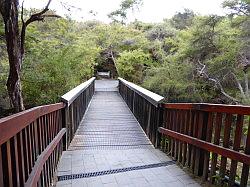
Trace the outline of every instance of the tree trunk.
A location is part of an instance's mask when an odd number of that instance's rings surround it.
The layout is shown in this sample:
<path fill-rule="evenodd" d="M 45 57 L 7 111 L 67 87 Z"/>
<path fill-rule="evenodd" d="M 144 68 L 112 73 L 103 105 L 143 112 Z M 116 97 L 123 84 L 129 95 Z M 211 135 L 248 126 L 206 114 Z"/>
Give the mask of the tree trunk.
<path fill-rule="evenodd" d="M 6 84 L 10 100 L 15 110 L 15 112 L 19 112 L 23 110 L 24 110 L 23 98 L 22 97 L 21 85 L 20 76 L 22 60 L 19 31 L 18 22 L 18 0 L 5 0 L 3 4 L 4 6 L 4 10 L 0 13 L 2 13 L 5 25 L 5 29 L 6 41 L 7 48 L 9 60 L 9 76 Z"/>

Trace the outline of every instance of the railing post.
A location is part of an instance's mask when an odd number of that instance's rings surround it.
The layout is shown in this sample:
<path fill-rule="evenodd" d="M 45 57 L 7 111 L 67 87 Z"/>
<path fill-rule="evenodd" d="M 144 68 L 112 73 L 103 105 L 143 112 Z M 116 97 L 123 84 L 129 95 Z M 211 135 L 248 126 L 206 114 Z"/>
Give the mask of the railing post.
<path fill-rule="evenodd" d="M 69 134 L 68 129 L 68 115 L 67 117 L 68 113 L 68 108 L 67 106 L 63 109 L 62 110 L 62 128 L 66 128 L 67 129 L 66 134 L 63 138 L 63 149 L 64 151 L 67 150 L 68 146 L 68 132 Z"/>
<path fill-rule="evenodd" d="M 206 141 L 208 119 L 208 112 L 199 111 L 198 128 L 198 135 L 197 137 L 198 139 Z M 202 176 L 203 173 L 204 161 L 205 156 L 206 152 L 205 150 L 198 148 L 196 148 L 196 156 L 194 170 L 195 175 L 200 176 Z"/>
<path fill-rule="evenodd" d="M 161 142 L 161 138 L 162 134 L 158 131 L 159 127 L 163 127 L 164 115 L 164 107 L 162 107 L 162 104 L 159 104 L 158 109 L 158 121 L 156 130 L 155 135 L 156 136 L 155 143 L 155 147 L 157 148 L 159 147 Z"/>
<path fill-rule="evenodd" d="M 149 137 L 150 133 L 150 129 L 151 119 L 151 112 L 152 108 L 151 110 L 151 104 L 149 104 L 149 108 L 148 117 L 146 131 L 147 136 Z"/>

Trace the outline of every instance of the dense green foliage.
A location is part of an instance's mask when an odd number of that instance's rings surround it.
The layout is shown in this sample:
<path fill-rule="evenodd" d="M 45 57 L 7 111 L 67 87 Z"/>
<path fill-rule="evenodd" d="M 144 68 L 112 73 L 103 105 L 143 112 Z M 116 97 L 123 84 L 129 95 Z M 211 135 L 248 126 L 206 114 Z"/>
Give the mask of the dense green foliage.
<path fill-rule="evenodd" d="M 44 22 L 33 23 L 28 27 L 26 41 L 26 51 L 22 74 L 22 79 L 24 100 L 26 105 L 36 105 L 56 102 L 62 94 L 94 75 L 95 67 L 99 65 L 105 66 L 105 63 L 112 61 L 117 69 L 119 76 L 143 86 L 166 97 L 168 102 L 205 102 L 250 104 L 248 85 L 248 68 L 250 64 L 249 60 L 250 38 L 249 0 L 241 0 L 227 1 L 222 5 L 230 11 L 228 16 L 218 16 L 214 15 L 206 16 L 195 15 L 191 10 L 185 10 L 176 14 L 170 19 L 165 19 L 162 23 L 152 24 L 136 21 L 126 25 L 124 23 L 127 11 L 142 2 L 125 0 L 119 10 L 110 14 L 114 22 L 110 24 L 106 24 L 96 21 L 90 21 L 82 23 L 67 19 L 48 19 Z M 0 107 L 8 104 L 5 84 L 7 79 L 8 67 L 6 51 L 4 41 L 3 23 L 0 18 Z"/>

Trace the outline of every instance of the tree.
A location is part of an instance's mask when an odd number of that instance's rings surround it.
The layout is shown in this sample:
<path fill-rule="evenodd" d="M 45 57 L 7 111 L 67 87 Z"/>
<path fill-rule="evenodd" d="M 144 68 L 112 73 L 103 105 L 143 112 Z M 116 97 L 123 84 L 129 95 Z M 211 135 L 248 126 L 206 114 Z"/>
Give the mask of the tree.
<path fill-rule="evenodd" d="M 170 20 L 171 24 L 177 29 L 183 30 L 192 25 L 193 17 L 194 19 L 195 15 L 193 11 L 188 9 L 184 9 L 184 12 L 179 12 L 174 15 Z"/>
<path fill-rule="evenodd" d="M 120 8 L 114 11 L 112 11 L 109 15 L 108 13 L 108 17 L 112 19 L 112 21 L 120 23 L 125 24 L 125 22 L 127 19 L 127 15 L 128 11 L 132 9 L 133 11 L 135 8 L 139 9 L 139 8 L 142 4 L 142 0 L 123 0 L 120 5 Z"/>
<path fill-rule="evenodd" d="M 227 0 L 223 2 L 223 7 L 228 9 L 232 12 L 229 14 L 234 15 L 242 15 L 249 16 L 250 14 L 250 1 L 248 0 Z"/>
<path fill-rule="evenodd" d="M 15 112 L 19 112 L 24 110 L 24 106 L 22 94 L 22 89 L 20 76 L 22 65 L 24 59 L 25 47 L 24 49 L 26 29 L 28 25 L 35 21 L 43 21 L 45 17 L 59 17 L 55 15 L 44 14 L 49 11 L 49 6 L 52 0 L 49 0 L 47 4 L 43 10 L 37 13 L 31 15 L 30 18 L 25 21 L 23 15 L 23 7 L 22 5 L 21 18 L 22 25 L 20 33 L 19 26 L 19 0 L 0 0 L 0 12 L 3 18 L 5 27 L 5 36 L 8 55 L 9 63 L 9 74 L 6 86 L 7 86 L 8 93 L 11 103 L 14 108 Z"/>
<path fill-rule="evenodd" d="M 126 79 L 135 83 L 141 84 L 144 76 L 144 72 L 146 69 L 146 68 L 151 66 L 152 65 L 152 61 L 150 57 L 149 53 L 146 53 L 139 49 L 140 50 L 126 51 L 122 52 L 117 60 L 117 64 L 119 75 Z"/>

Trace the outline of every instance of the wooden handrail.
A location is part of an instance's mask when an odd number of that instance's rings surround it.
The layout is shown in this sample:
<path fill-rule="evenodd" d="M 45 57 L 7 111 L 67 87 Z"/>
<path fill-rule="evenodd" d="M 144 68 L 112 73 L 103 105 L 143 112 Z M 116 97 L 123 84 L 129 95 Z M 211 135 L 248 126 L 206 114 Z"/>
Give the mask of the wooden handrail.
<path fill-rule="evenodd" d="M 125 80 L 125 79 L 119 77 L 118 80 L 120 81 L 128 87 L 140 95 L 147 100 L 152 104 L 156 106 L 158 106 L 164 99 L 165 98 L 161 96 L 146 89 L 139 86 L 135 84 Z"/>
<path fill-rule="evenodd" d="M 163 107 L 167 109 L 171 109 L 190 110 L 196 110 L 210 112 L 216 112 L 234 114 L 249 115 L 250 113 L 250 106 L 236 105 L 229 105 L 219 104 L 201 103 L 169 103 L 167 104 L 163 104 Z"/>
<path fill-rule="evenodd" d="M 160 127 L 159 130 L 159 132 L 165 135 L 167 135 L 178 140 L 188 143 L 203 149 L 207 151 L 219 154 L 224 156 L 225 157 L 250 165 L 250 155 L 249 155 L 235 151 L 231 149 L 222 147 L 223 146 L 216 145 L 212 143 L 207 142 L 190 136 L 173 131 L 165 128 Z"/>
<path fill-rule="evenodd" d="M 68 107 L 83 91 L 88 88 L 91 83 L 93 83 L 93 80 L 94 82 L 96 78 L 94 77 L 91 78 L 87 81 L 79 85 L 68 92 L 61 97 L 61 100 L 67 104 Z"/>
<path fill-rule="evenodd" d="M 61 102 L 61 103 L 52 104 L 50 105 L 39 106 L 10 116 L 0 119 L 0 145 L 4 143 L 23 129 L 38 118 L 42 116 L 55 111 L 61 109 L 65 107 L 65 104 Z"/>
<path fill-rule="evenodd" d="M 224 179 L 228 178 L 228 185 L 231 186 L 238 182 L 242 186 L 247 186 L 249 177 L 250 153 L 250 106 L 197 103 L 171 103 L 162 105 L 164 112 L 163 117 L 164 119 L 159 131 L 167 141 L 163 141 L 162 149 L 167 152 L 180 163 L 186 167 L 189 167 L 195 175 L 202 176 L 203 180 L 209 180 L 211 183 L 215 183 L 215 176 L 219 173 L 219 184 L 221 185 Z M 236 175 L 239 175 L 239 170 L 241 168 L 240 181 L 237 181 Z M 227 168 L 229 164 L 231 168 Z"/>
<path fill-rule="evenodd" d="M 28 179 L 25 184 L 25 187 L 36 187 L 42 170 L 45 163 L 56 147 L 62 139 L 62 138 L 66 132 L 66 128 L 63 128 L 52 141 L 47 147 L 40 155 L 37 160 L 33 168 L 31 173 L 30 174 Z"/>

